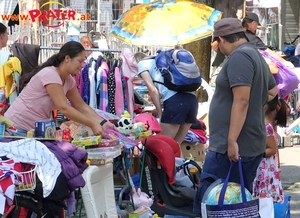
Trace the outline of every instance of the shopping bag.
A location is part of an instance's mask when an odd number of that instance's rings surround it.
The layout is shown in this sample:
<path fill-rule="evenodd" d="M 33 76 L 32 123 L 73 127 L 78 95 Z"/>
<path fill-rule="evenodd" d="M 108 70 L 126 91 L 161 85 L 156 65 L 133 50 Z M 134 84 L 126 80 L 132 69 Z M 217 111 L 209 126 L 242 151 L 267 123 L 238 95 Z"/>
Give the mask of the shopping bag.
<path fill-rule="evenodd" d="M 259 201 L 259 213 L 261 218 L 274 218 L 274 208 L 273 199 L 272 197 L 268 197 L 266 198 L 260 198 Z"/>
<path fill-rule="evenodd" d="M 242 203 L 224 205 L 224 201 L 226 189 L 227 189 L 231 172 L 233 164 L 235 163 L 231 162 L 230 168 L 227 176 L 223 184 L 219 197 L 218 201 L 218 205 L 207 205 L 206 203 L 206 212 L 207 218 L 218 218 L 222 217 L 239 218 L 241 217 L 246 218 L 260 218 L 259 211 L 259 199 L 258 199 L 247 201 L 243 173 L 241 159 L 239 159 L 238 162 L 239 173 L 240 179 L 240 183 L 242 199 Z"/>
<path fill-rule="evenodd" d="M 279 97 L 284 98 L 287 96 L 298 87 L 299 81 L 299 80 L 296 74 L 290 69 L 286 66 L 279 60 L 278 59 L 267 52 L 263 50 L 259 50 L 259 51 L 262 55 L 263 56 L 269 59 L 274 63 L 275 63 L 279 70 L 279 73 L 277 74 L 273 74 L 275 80 L 277 85 Z"/>
<path fill-rule="evenodd" d="M 274 217 L 277 218 L 288 218 L 292 217 L 290 215 L 290 202 L 291 196 L 287 195 L 283 195 L 285 196 L 285 200 L 284 203 L 274 203 Z"/>

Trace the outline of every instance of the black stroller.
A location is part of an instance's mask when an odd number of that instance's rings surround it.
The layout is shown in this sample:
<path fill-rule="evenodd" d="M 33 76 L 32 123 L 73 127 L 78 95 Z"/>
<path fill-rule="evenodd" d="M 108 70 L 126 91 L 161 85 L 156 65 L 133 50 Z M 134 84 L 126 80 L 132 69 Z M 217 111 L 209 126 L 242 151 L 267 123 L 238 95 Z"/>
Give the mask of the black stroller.
<path fill-rule="evenodd" d="M 195 192 L 191 191 L 188 189 L 177 188 L 177 187 L 168 183 L 168 177 L 160 162 L 156 156 L 147 149 L 146 149 L 145 153 L 144 162 L 144 167 L 141 176 L 142 180 L 141 185 L 141 190 L 149 195 L 153 200 L 153 204 L 151 208 L 156 213 L 160 216 L 167 215 L 176 215 L 190 217 L 200 217 L 200 214 L 193 213 L 193 204 Z"/>

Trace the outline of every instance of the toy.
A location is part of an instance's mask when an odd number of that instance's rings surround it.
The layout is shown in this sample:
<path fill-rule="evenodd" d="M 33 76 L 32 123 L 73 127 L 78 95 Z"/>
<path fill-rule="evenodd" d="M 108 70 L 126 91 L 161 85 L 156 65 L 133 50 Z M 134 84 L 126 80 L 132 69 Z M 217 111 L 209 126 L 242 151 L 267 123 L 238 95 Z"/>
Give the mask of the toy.
<path fill-rule="evenodd" d="M 120 120 L 118 122 L 118 128 L 124 130 L 128 130 L 132 129 L 133 125 L 133 123 L 130 115 L 128 111 L 127 110 L 123 110 L 121 116 Z"/>
<path fill-rule="evenodd" d="M 151 114 L 147 113 L 144 113 L 140 114 L 136 116 L 134 121 L 135 123 L 140 122 L 144 123 L 146 127 L 147 126 L 148 126 L 148 130 L 152 130 L 153 132 L 158 133 L 162 131 L 162 130 L 159 123 L 155 117 Z"/>
<path fill-rule="evenodd" d="M 121 116 L 121 118 L 131 118 L 131 117 L 128 111 L 127 110 L 123 110 Z"/>
<path fill-rule="evenodd" d="M 70 129 L 64 129 L 62 132 L 62 140 L 65 141 L 71 141 L 71 134 Z"/>
<path fill-rule="evenodd" d="M 121 118 L 118 122 L 118 128 L 125 130 L 126 129 L 132 129 L 133 125 L 132 120 L 131 118 L 121 117 Z"/>
<path fill-rule="evenodd" d="M 144 131 L 146 131 L 148 128 L 149 127 L 142 122 L 138 122 L 133 124 L 133 129 L 139 131 L 139 132 Z"/>
<path fill-rule="evenodd" d="M 136 208 L 142 207 L 146 207 L 150 208 L 151 207 L 153 203 L 153 199 L 148 196 L 144 191 L 143 193 L 139 187 L 134 194 L 132 196 L 134 204 Z"/>

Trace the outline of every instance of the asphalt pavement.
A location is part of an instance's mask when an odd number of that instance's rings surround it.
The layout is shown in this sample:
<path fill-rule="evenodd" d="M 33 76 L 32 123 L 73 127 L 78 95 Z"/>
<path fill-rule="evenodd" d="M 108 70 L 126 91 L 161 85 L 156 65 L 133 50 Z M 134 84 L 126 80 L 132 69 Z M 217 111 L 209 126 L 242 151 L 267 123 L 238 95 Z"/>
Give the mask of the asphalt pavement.
<path fill-rule="evenodd" d="M 282 171 L 281 174 L 281 179 L 284 190 L 284 193 L 291 196 L 291 218 L 300 218 L 300 145 L 295 145 L 292 147 L 284 147 L 279 149 L 279 153 L 280 161 Z"/>

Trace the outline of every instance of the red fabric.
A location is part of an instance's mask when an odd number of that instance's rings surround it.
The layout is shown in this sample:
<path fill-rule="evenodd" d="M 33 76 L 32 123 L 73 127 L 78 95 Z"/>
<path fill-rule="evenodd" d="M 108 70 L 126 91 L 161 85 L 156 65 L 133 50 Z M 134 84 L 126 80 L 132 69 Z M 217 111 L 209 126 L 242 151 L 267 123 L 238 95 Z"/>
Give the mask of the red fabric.
<path fill-rule="evenodd" d="M 199 138 L 200 139 L 200 143 L 205 144 L 207 140 L 206 136 L 206 132 L 204 130 L 198 129 L 194 129 L 190 128 L 190 131 L 194 132 Z"/>
<path fill-rule="evenodd" d="M 178 143 L 172 138 L 164 135 L 158 134 L 160 135 L 155 135 L 155 138 L 158 139 L 159 139 L 166 142 L 170 145 L 174 152 L 174 156 L 176 157 L 180 157 L 180 147 Z"/>
<path fill-rule="evenodd" d="M 4 211 L 0 211 L 1 213 L 5 212 L 9 209 L 13 202 L 15 187 L 15 183 L 14 172 L 21 172 L 22 168 L 21 163 L 17 162 L 13 162 L 15 161 L 11 159 L 3 161 L 0 161 L 0 189 L 2 194 L 6 199 L 6 204 L 1 206 L 2 209 L 4 205 Z M 20 180 L 20 179 L 17 175 L 18 180 Z"/>
<path fill-rule="evenodd" d="M 148 137 L 145 144 L 146 148 L 147 149 L 157 157 L 165 171 L 168 177 L 168 183 L 173 185 L 176 181 L 174 177 L 175 163 L 174 151 L 173 149 L 166 141 L 162 140 L 160 135 L 154 135 L 149 137 Z"/>

